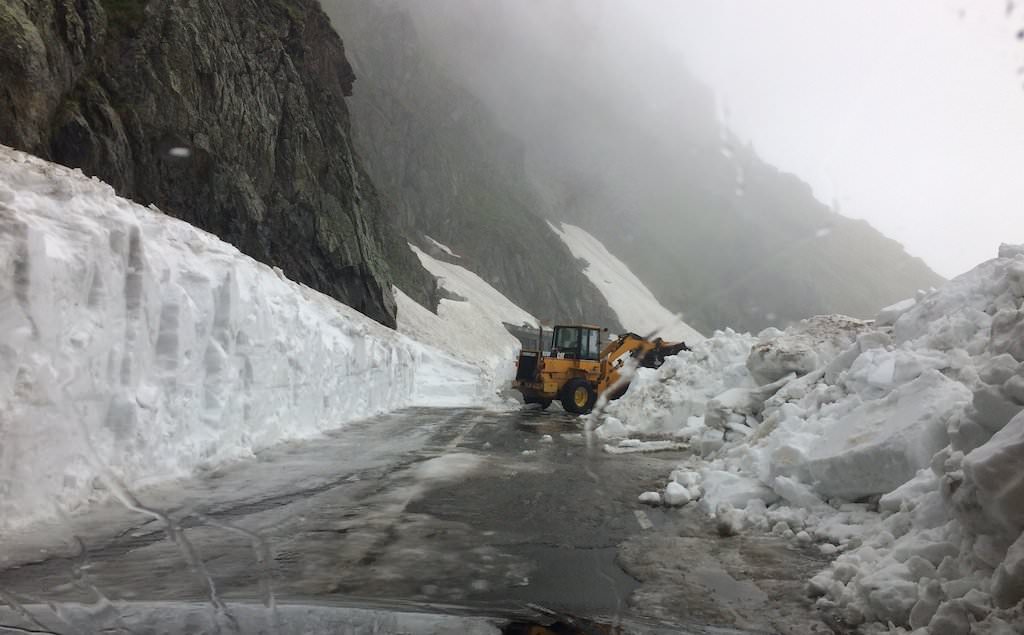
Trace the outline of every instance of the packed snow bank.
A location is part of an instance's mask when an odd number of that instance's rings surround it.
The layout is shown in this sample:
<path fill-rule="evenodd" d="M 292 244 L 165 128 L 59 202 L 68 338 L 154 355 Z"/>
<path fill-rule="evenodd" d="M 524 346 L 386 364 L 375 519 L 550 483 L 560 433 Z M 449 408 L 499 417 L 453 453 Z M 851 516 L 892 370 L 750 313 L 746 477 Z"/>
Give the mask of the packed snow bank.
<path fill-rule="evenodd" d="M 537 327 L 536 318 L 518 306 L 473 272 L 462 266 L 440 260 L 410 245 L 426 269 L 435 276 L 443 289 L 456 296 L 456 299 L 441 299 L 436 314 L 421 306 L 400 290 L 396 290 L 398 309 L 398 331 L 482 369 L 485 384 L 489 393 L 494 394 L 507 387 L 515 374 L 515 365 L 521 346 L 519 340 L 504 327 L 504 323 Z M 446 254 L 457 257 L 445 246 L 430 238 Z"/>
<path fill-rule="evenodd" d="M 703 335 L 680 319 L 677 315 L 663 306 L 646 286 L 617 258 L 597 239 L 579 227 L 563 223 L 560 229 L 549 222 L 552 229 L 565 243 L 576 258 L 580 258 L 588 263 L 584 273 L 603 295 L 625 329 L 643 335 L 654 333 L 669 341 L 684 341 L 691 345 L 705 339 Z"/>
<path fill-rule="evenodd" d="M 726 331 L 666 362 L 662 369 L 640 374 L 628 393 L 593 422 L 603 437 L 659 434 L 688 439 L 698 453 L 672 473 L 666 492 L 684 487 L 690 499 L 716 518 L 722 534 L 745 530 L 772 532 L 805 546 L 817 541 L 822 552 L 839 556 L 808 584 L 819 605 L 865 631 L 926 628 L 929 633 L 1024 632 L 1024 279 L 1024 249 L 1004 246 L 998 256 L 938 289 L 884 309 L 875 325 L 837 317 L 818 317 L 781 332 L 771 328 L 754 338 Z"/>
<path fill-rule="evenodd" d="M 358 418 L 409 405 L 478 404 L 486 391 L 479 369 L 399 334 L 245 256 L 226 243 L 183 222 L 116 197 L 111 187 L 79 173 L 0 146 L 0 367 L 0 530 L 51 517 L 60 509 L 71 510 L 95 496 L 104 471 L 129 486 L 187 475 L 197 467 L 243 457 L 287 438 L 308 437 Z"/>

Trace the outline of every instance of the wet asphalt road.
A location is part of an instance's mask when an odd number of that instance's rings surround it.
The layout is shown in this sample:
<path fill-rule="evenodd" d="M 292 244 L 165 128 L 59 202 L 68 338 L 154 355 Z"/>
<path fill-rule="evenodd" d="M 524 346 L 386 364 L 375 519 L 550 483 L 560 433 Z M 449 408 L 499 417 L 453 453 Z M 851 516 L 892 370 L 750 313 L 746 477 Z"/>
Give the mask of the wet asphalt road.
<path fill-rule="evenodd" d="M 173 542 L 161 521 L 110 503 L 55 528 L 8 541 L 0 552 L 0 588 L 26 601 L 92 602 L 99 594 L 111 600 L 253 602 L 351 604 L 398 601 L 424 606 L 460 606 L 491 615 L 523 615 L 532 605 L 589 618 L 652 617 L 682 625 L 712 624 L 762 630 L 806 632 L 813 620 L 801 606 L 759 622 L 767 596 L 752 582 L 736 582 L 720 563 L 734 559 L 741 574 L 752 566 L 774 567 L 771 594 L 799 596 L 798 579 L 819 562 L 775 544 L 733 543 L 737 553 L 708 560 L 712 544 L 728 550 L 695 515 L 638 505 L 637 494 L 658 487 L 684 454 L 677 452 L 615 456 L 604 453 L 600 442 L 586 438 L 575 418 L 553 408 L 550 412 L 412 409 L 353 424 L 324 438 L 281 446 L 249 460 L 170 487 L 137 493 L 142 504 L 167 514 L 178 531 Z M 671 562 L 675 554 L 684 554 L 706 573 L 688 576 L 686 561 Z"/>

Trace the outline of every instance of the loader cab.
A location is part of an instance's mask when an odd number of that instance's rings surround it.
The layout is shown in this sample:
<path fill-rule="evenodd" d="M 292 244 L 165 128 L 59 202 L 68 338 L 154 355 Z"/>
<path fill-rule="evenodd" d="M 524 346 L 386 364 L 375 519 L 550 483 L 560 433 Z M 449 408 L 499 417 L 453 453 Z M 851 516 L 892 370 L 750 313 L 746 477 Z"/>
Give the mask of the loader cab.
<path fill-rule="evenodd" d="M 553 330 L 550 357 L 561 359 L 588 360 L 595 361 L 599 360 L 602 343 L 601 338 L 601 329 L 595 326 L 583 325 L 558 325 Z"/>

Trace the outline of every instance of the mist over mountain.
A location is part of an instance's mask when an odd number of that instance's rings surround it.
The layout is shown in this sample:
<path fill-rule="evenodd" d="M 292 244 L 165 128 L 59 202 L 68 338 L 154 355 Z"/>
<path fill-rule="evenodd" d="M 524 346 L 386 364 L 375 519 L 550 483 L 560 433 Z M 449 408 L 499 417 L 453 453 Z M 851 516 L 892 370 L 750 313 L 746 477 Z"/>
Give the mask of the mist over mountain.
<path fill-rule="evenodd" d="M 846 219 L 814 198 L 808 185 L 762 161 L 754 148 L 736 143 L 712 92 L 689 73 L 658 2 L 500 0 L 279 0 L 267 3 L 49 1 L 0 7 L 0 75 L 6 99 L 0 101 L 0 142 L 101 177 L 121 194 L 209 230 L 254 257 L 392 327 L 398 322 L 392 284 L 433 310 L 440 290 L 406 242 L 446 259 L 428 237 L 452 247 L 463 265 L 540 319 L 581 320 L 628 330 L 594 279 L 547 222 L 572 222 L 595 236 L 669 308 L 703 331 L 730 326 L 746 331 L 831 311 L 869 317 L 880 307 L 942 281 L 923 263 L 861 221 Z"/>
<path fill-rule="evenodd" d="M 943 281 L 922 262 L 862 221 L 845 218 L 815 198 L 806 183 L 765 163 L 752 147 L 738 143 L 728 129 L 728 116 L 709 88 L 693 78 L 673 41 L 673 27 L 660 19 L 658 3 L 572 2 L 453 0 L 419 3 L 408 0 L 327 0 L 323 5 L 351 46 L 359 78 L 353 100 L 357 133 L 375 181 L 381 181 L 373 166 L 403 161 L 411 149 L 383 141 L 396 132 L 371 125 L 358 104 L 372 92 L 375 102 L 404 91 L 409 117 L 391 124 L 461 119 L 472 111 L 476 136 L 489 139 L 475 161 L 487 163 L 490 182 L 515 183 L 517 201 L 553 219 L 573 222 L 597 236 L 645 282 L 665 304 L 703 331 L 729 326 L 745 330 L 783 324 L 817 313 L 840 312 L 868 318 L 880 307 Z M 359 16 L 371 11 L 410 16 L 399 54 L 381 44 L 396 38 L 381 21 L 377 28 Z M 428 213 L 406 218 L 424 228 L 437 226 Z M 545 253 L 542 240 L 515 246 L 531 254 Z M 424 135 L 416 152 L 442 156 Z M 410 74 L 397 63 L 400 58 L 415 60 L 421 72 Z M 393 179 L 381 188 L 400 197 L 400 184 Z M 490 210 L 475 204 L 461 222 Z M 438 162 L 421 166 L 425 175 L 438 168 Z"/>
<path fill-rule="evenodd" d="M 349 56 L 359 78 L 359 89 L 348 99 L 352 112 L 355 143 L 368 171 L 393 214 L 393 230 L 440 258 L 449 258 L 429 240 L 436 239 L 459 254 L 458 264 L 466 265 L 516 303 L 543 319 L 586 320 L 619 329 L 618 320 L 563 242 L 548 228 L 542 202 L 525 171 L 524 143 L 499 127 L 492 112 L 453 77 L 437 58 L 426 54 L 412 17 L 403 6 L 357 0 L 333 0 L 322 5 L 350 47 Z M 397 285 L 425 305 L 417 278 L 406 277 L 404 269 L 394 268 Z"/>

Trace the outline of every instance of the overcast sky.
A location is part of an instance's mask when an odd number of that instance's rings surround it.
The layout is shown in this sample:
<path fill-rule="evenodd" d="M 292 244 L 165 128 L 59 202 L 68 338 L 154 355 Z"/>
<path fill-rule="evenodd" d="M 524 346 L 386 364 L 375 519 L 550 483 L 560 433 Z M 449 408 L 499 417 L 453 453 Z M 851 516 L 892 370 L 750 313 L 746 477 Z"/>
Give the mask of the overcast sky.
<path fill-rule="evenodd" d="M 995 255 L 999 242 L 1024 242 L 1024 43 L 1017 35 L 1024 26 L 1024 2 L 1015 7 L 1006 0 L 928 0 L 823 2 L 819 0 L 710 0 L 664 1 L 633 4 L 648 13 L 650 28 L 678 47 L 695 73 L 714 88 L 726 122 L 742 138 L 749 139 L 766 160 L 811 182 L 817 196 L 826 203 L 837 201 L 842 214 L 866 219 L 945 276 L 954 276 Z"/>

